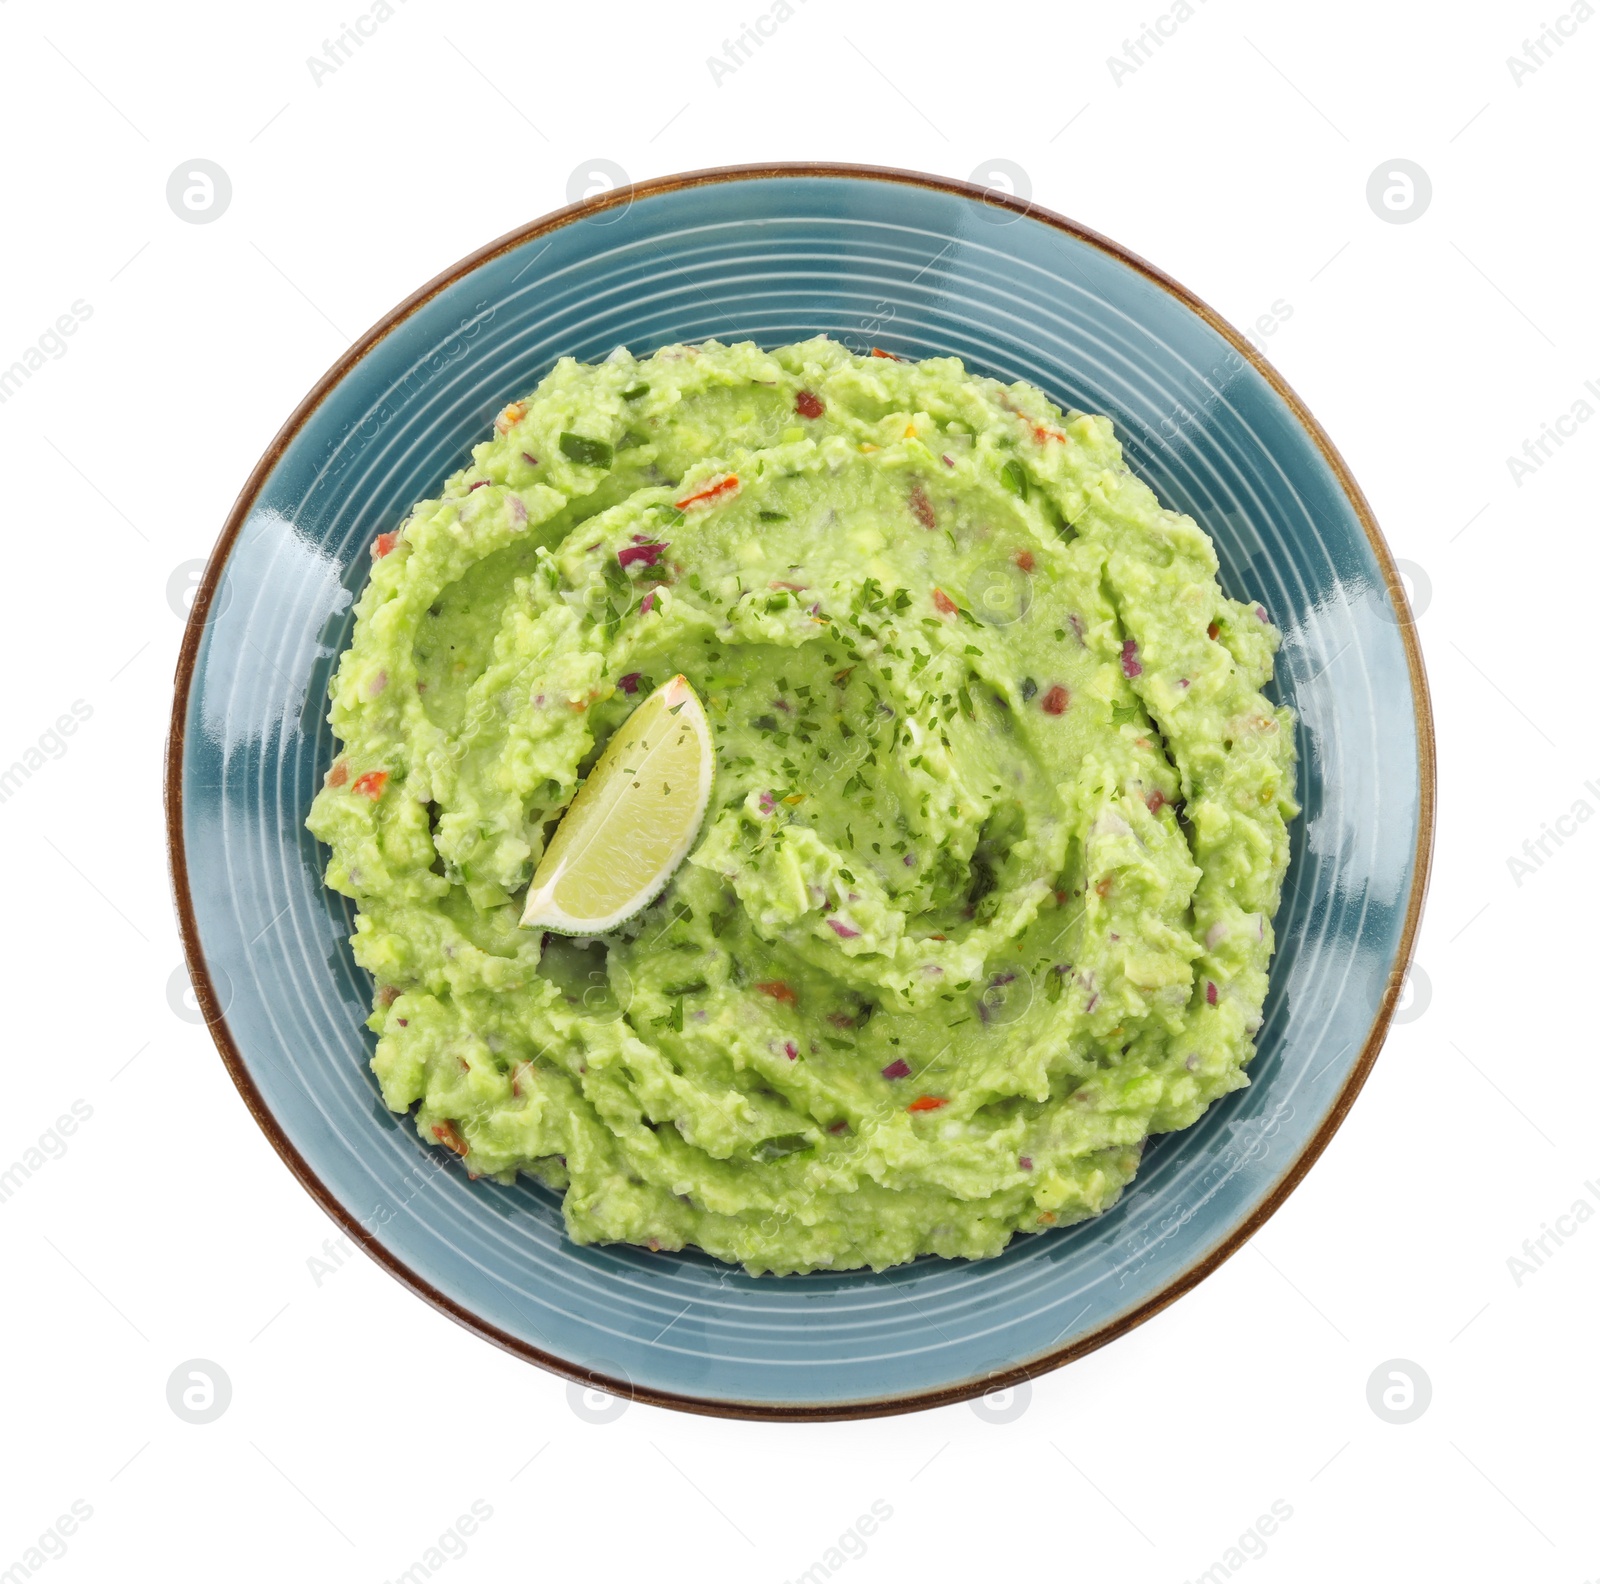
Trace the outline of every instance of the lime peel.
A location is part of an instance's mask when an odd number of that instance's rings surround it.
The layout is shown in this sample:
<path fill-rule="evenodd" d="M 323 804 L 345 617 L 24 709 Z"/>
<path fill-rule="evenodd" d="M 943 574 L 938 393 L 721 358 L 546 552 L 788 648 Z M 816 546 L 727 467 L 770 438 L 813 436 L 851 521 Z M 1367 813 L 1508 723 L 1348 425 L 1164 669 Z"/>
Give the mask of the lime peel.
<path fill-rule="evenodd" d="M 709 803 L 714 771 L 714 750 L 703 704 L 681 673 L 656 688 L 619 727 L 564 814 L 533 876 L 521 921 L 522 926 L 583 935 L 602 934 L 621 925 L 655 900 L 693 846 Z"/>

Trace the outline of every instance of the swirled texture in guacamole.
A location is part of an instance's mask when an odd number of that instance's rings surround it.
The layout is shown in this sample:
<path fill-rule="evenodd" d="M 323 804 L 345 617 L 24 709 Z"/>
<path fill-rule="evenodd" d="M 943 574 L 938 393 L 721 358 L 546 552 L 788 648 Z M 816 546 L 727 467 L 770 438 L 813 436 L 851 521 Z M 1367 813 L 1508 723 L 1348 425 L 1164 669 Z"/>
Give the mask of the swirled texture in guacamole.
<path fill-rule="evenodd" d="M 920 1256 L 992 1257 L 1014 1236 L 1091 1217 L 1117 1201 L 1152 1134 L 1185 1127 L 1245 1079 L 1261 1016 L 1294 804 L 1292 718 L 1264 697 L 1279 637 L 1262 606 L 1224 596 L 1210 539 L 1131 473 L 1106 418 L 1057 409 L 1038 389 L 969 375 L 958 360 L 860 357 L 825 338 L 772 351 L 706 342 L 588 366 L 564 358 L 531 395 L 506 407 L 466 468 L 382 535 L 332 691 L 331 723 L 342 746 L 308 824 L 332 848 L 326 882 L 358 904 L 354 954 L 375 979 L 374 1067 L 386 1103 L 480 1177 L 532 1176 L 560 1194 L 571 1237 L 673 1250 L 692 1245 L 758 1273 L 889 1266 Z M 571 939 L 520 929 L 521 897 L 556 822 L 616 727 L 656 684 L 682 671 L 704 699 L 718 751 L 710 810 L 691 854 L 653 905 L 605 939 Z"/>

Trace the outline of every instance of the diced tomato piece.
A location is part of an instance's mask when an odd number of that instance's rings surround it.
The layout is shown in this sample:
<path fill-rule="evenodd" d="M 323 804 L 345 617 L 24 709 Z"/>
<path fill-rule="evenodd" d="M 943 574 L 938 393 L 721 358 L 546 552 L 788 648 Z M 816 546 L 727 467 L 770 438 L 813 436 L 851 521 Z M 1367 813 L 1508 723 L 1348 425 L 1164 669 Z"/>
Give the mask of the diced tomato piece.
<path fill-rule="evenodd" d="M 793 1005 L 797 1004 L 797 995 L 793 988 L 786 983 L 778 981 L 758 982 L 755 989 L 783 1004 Z"/>
<path fill-rule="evenodd" d="M 910 489 L 909 500 L 912 513 L 925 529 L 932 530 L 936 527 L 936 519 L 932 505 L 921 483 L 914 483 Z"/>
<path fill-rule="evenodd" d="M 371 549 L 374 559 L 384 558 L 394 550 L 399 539 L 399 532 L 386 532 L 377 536 L 372 545 Z"/>
<path fill-rule="evenodd" d="M 1035 568 L 1035 558 L 1030 550 L 1023 549 L 1016 552 L 1013 557 L 1014 562 L 1023 572 L 1032 573 Z"/>
<path fill-rule="evenodd" d="M 903 361 L 898 355 L 884 349 L 875 346 L 871 348 L 871 356 L 882 358 L 895 361 Z"/>
<path fill-rule="evenodd" d="M 384 770 L 369 771 L 357 778 L 351 785 L 352 793 L 364 795 L 376 802 L 381 796 L 388 778 L 388 772 Z"/>
<path fill-rule="evenodd" d="M 815 419 L 821 417 L 824 411 L 824 404 L 815 394 L 803 390 L 797 393 L 794 410 L 801 416 L 808 419 Z"/>
<path fill-rule="evenodd" d="M 940 588 L 935 587 L 932 592 L 932 601 L 936 609 L 947 615 L 954 615 L 958 608 L 954 601 Z"/>
<path fill-rule="evenodd" d="M 913 1113 L 929 1112 L 942 1108 L 949 1103 L 946 1098 L 924 1095 L 919 1097 L 908 1105 L 906 1109 Z"/>
<path fill-rule="evenodd" d="M 328 786 L 337 788 L 345 785 L 348 780 L 348 767 L 346 761 L 342 758 L 337 760 L 327 773 L 326 782 Z"/>
<path fill-rule="evenodd" d="M 687 510 L 690 506 L 707 503 L 737 492 L 740 487 L 740 478 L 735 474 L 730 474 L 714 484 L 675 502 L 675 506 L 680 510 Z"/>
<path fill-rule="evenodd" d="M 446 1121 L 432 1127 L 431 1131 L 436 1139 L 446 1147 L 464 1158 L 468 1151 L 468 1146 L 451 1121 Z"/>
<path fill-rule="evenodd" d="M 1041 709 L 1049 714 L 1058 716 L 1065 712 L 1070 702 L 1070 692 L 1063 686 L 1057 683 L 1047 690 L 1041 698 Z"/>

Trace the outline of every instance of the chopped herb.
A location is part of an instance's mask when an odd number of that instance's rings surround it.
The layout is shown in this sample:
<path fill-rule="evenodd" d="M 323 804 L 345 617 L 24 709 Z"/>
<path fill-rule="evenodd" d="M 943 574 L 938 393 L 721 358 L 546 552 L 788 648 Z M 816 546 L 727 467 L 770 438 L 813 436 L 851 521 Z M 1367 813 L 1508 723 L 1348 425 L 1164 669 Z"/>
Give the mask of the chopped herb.
<path fill-rule="evenodd" d="M 609 443 L 568 432 L 562 432 L 559 438 L 560 449 L 567 458 L 581 465 L 609 468 L 613 460 L 613 448 Z"/>

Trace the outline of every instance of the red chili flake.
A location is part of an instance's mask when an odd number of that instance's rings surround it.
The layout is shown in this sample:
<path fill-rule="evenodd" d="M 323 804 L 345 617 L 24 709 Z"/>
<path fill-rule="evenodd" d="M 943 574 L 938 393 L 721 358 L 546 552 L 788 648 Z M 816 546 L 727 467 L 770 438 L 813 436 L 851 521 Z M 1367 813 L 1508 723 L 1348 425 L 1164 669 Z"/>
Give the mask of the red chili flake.
<path fill-rule="evenodd" d="M 897 361 L 903 360 L 900 356 L 884 349 L 875 346 L 871 348 L 871 356 Z"/>
<path fill-rule="evenodd" d="M 904 1078 L 910 1075 L 911 1070 L 908 1063 L 901 1057 L 882 1069 L 882 1076 L 887 1079 L 894 1080 Z"/>
<path fill-rule="evenodd" d="M 1068 900 L 1068 893 L 1064 890 L 1058 889 L 1053 892 L 1055 902 L 1059 906 L 1065 906 Z"/>
<path fill-rule="evenodd" d="M 1121 664 L 1124 675 L 1130 679 L 1141 675 L 1143 668 L 1138 658 L 1136 641 L 1130 638 L 1123 641 L 1121 657 Z"/>
<path fill-rule="evenodd" d="M 942 589 L 935 587 L 932 591 L 932 602 L 937 610 L 946 615 L 954 615 L 958 609 L 956 604 Z"/>
<path fill-rule="evenodd" d="M 924 489 L 920 483 L 914 483 L 910 489 L 909 500 L 912 513 L 925 529 L 932 530 L 936 527 L 936 520 L 933 508 Z"/>
<path fill-rule="evenodd" d="M 1023 571 L 1031 574 L 1035 568 L 1035 558 L 1030 550 L 1023 549 L 1014 553 L 1013 558 L 1014 563 Z"/>
<path fill-rule="evenodd" d="M 617 560 L 620 566 L 625 568 L 637 561 L 649 566 L 656 565 L 660 557 L 669 546 L 668 542 L 652 542 L 627 546 L 617 552 Z"/>
<path fill-rule="evenodd" d="M 1218 639 L 1220 634 L 1220 629 L 1217 622 L 1213 621 L 1208 625 L 1207 633 L 1208 638 L 1214 641 Z"/>
<path fill-rule="evenodd" d="M 914 1113 L 921 1112 L 930 1112 L 943 1107 L 949 1103 L 947 1098 L 924 1095 L 919 1097 L 908 1105 L 907 1110 Z"/>
<path fill-rule="evenodd" d="M 1041 444 L 1048 439 L 1053 439 L 1059 442 L 1065 442 L 1066 436 L 1064 432 L 1048 425 L 1034 424 L 1033 429 L 1034 438 Z"/>
<path fill-rule="evenodd" d="M 468 1151 L 468 1145 L 458 1132 L 452 1122 L 446 1121 L 442 1123 L 434 1125 L 431 1130 L 435 1138 L 449 1149 L 464 1157 Z"/>
<path fill-rule="evenodd" d="M 781 981 L 758 982 L 755 988 L 762 993 L 771 997 L 781 1004 L 793 1005 L 797 1003 L 797 995 L 793 988 Z"/>
<path fill-rule="evenodd" d="M 849 926 L 834 918 L 829 918 L 827 923 L 841 939 L 858 938 L 862 932 Z"/>
<path fill-rule="evenodd" d="M 1208 1005 L 1215 1006 L 1218 1000 L 1218 992 L 1215 983 L 1211 981 L 1207 981 L 1206 997 Z"/>
<path fill-rule="evenodd" d="M 388 778 L 388 772 L 384 770 L 369 771 L 357 778 L 351 785 L 352 793 L 364 795 L 375 801 L 380 798 Z"/>
<path fill-rule="evenodd" d="M 539 466 L 539 459 L 524 450 L 521 454 L 524 461 L 531 466 L 535 467 Z"/>
<path fill-rule="evenodd" d="M 387 532 L 377 536 L 370 549 L 374 559 L 382 558 L 394 551 L 399 539 L 399 532 Z"/>
<path fill-rule="evenodd" d="M 827 1015 L 827 1021 L 834 1026 L 843 1029 L 850 1029 L 855 1027 L 855 1018 L 847 1013 L 838 1012 Z"/>
<path fill-rule="evenodd" d="M 740 487 L 740 480 L 736 474 L 730 474 L 718 482 L 675 502 L 677 509 L 686 511 L 690 506 L 717 500 L 724 496 L 737 492 Z"/>
<path fill-rule="evenodd" d="M 794 410 L 801 416 L 808 419 L 815 419 L 823 416 L 824 404 L 816 395 L 808 391 L 803 390 L 797 393 Z"/>
<path fill-rule="evenodd" d="M 1057 684 L 1046 691 L 1041 700 L 1041 709 L 1046 713 L 1059 716 L 1066 710 L 1070 702 L 1070 693 L 1064 686 Z"/>
<path fill-rule="evenodd" d="M 346 761 L 341 758 L 329 770 L 326 777 L 326 785 L 333 787 L 339 787 L 345 785 L 348 779 L 348 769 Z"/>
<path fill-rule="evenodd" d="M 634 672 L 621 677 L 618 684 L 622 691 L 630 695 L 635 694 L 638 689 L 642 673 Z"/>
<path fill-rule="evenodd" d="M 828 1126 L 827 1131 L 832 1134 L 836 1134 L 841 1133 L 847 1130 L 849 1125 L 847 1119 L 841 1119 Z"/>
<path fill-rule="evenodd" d="M 789 1060 L 793 1061 L 798 1059 L 799 1052 L 796 1044 L 792 1041 L 787 1041 L 784 1047 L 785 1053 Z"/>
<path fill-rule="evenodd" d="M 1150 794 L 1146 800 L 1147 807 L 1152 815 L 1158 815 L 1166 802 L 1164 794 L 1159 788 Z"/>
<path fill-rule="evenodd" d="M 485 480 L 480 480 L 469 486 L 468 494 L 478 488 L 484 487 L 491 481 Z"/>
<path fill-rule="evenodd" d="M 1033 1168 L 1033 1162 L 1030 1156 L 1019 1156 L 1018 1161 L 1019 1169 L 1031 1171 Z"/>

